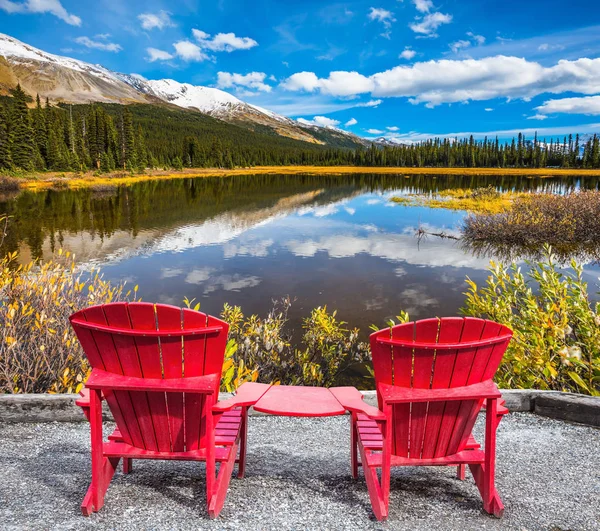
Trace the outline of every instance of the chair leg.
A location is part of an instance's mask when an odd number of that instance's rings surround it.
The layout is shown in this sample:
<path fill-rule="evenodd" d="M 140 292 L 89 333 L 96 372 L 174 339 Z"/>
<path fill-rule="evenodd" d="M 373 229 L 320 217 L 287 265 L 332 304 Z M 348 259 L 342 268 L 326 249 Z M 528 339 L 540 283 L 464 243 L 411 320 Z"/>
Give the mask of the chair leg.
<path fill-rule="evenodd" d="M 218 475 L 215 482 L 212 496 L 209 501 L 208 511 L 209 517 L 213 519 L 218 517 L 224 505 L 228 487 L 230 482 L 235 461 L 239 446 L 235 445 L 230 448 L 230 455 L 227 461 L 221 462 L 219 469 Z"/>
<path fill-rule="evenodd" d="M 91 484 L 86 494 L 82 503 L 81 508 L 83 515 L 88 516 L 93 512 L 99 511 L 104 506 L 104 497 L 108 487 L 118 465 L 120 458 L 106 458 L 103 454 L 102 416 L 101 391 L 97 390 L 90 391 L 90 418 L 92 479 Z"/>
<path fill-rule="evenodd" d="M 376 467 L 369 467 L 366 452 L 361 442 L 358 443 L 362 464 L 363 471 L 373 511 L 377 520 L 381 521 L 386 519 L 388 514 L 388 508 L 384 498 L 382 486 L 378 479 Z"/>
<path fill-rule="evenodd" d="M 357 418 L 356 413 L 351 413 L 351 440 L 350 444 L 351 460 L 351 474 L 354 479 L 358 479 L 358 441 L 357 422 Z"/>
<path fill-rule="evenodd" d="M 240 439 L 238 467 L 238 478 L 243 478 L 245 475 L 247 445 L 248 417 L 248 407 L 242 407 L 242 424 L 241 428 Z"/>
<path fill-rule="evenodd" d="M 466 476 L 466 466 L 465 464 L 461 464 L 457 466 L 457 478 L 462 481 L 464 481 Z"/>
<path fill-rule="evenodd" d="M 497 410 L 497 399 L 488 399 L 486 409 L 485 459 L 483 464 L 477 465 L 469 465 L 483 500 L 483 507 L 485 511 L 499 518 L 503 517 L 504 507 L 495 486 L 495 463 L 496 441 L 496 430 L 498 425 Z"/>
<path fill-rule="evenodd" d="M 132 459 L 130 458 L 123 458 L 123 474 L 127 474 L 131 473 L 132 469 Z"/>

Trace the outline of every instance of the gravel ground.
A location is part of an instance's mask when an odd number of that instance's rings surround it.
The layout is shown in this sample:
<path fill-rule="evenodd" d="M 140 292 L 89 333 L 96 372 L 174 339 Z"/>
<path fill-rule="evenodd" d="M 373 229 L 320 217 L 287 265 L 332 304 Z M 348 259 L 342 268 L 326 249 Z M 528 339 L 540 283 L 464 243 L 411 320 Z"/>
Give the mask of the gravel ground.
<path fill-rule="evenodd" d="M 82 517 L 78 507 L 89 482 L 88 428 L 86 424 L 0 424 L 0 529 L 255 529 L 357 529 L 530 530 L 600 530 L 600 430 L 524 414 L 512 414 L 503 420 L 498 435 L 497 487 L 506 507 L 504 519 L 497 520 L 482 512 L 479 494 L 469 474 L 465 483 L 454 478 L 454 468 L 393 468 L 389 520 L 382 524 L 373 519 L 364 479 L 352 480 L 348 469 L 349 417 L 322 419 L 295 419 L 257 416 L 250 419 L 247 477 L 242 480 L 233 477 L 224 509 L 218 519 L 210 522 L 205 511 L 203 463 L 135 461 L 133 474 L 126 476 L 117 473 L 108 491 L 104 509 L 89 518 Z M 475 429 L 481 438 L 482 422 Z"/>

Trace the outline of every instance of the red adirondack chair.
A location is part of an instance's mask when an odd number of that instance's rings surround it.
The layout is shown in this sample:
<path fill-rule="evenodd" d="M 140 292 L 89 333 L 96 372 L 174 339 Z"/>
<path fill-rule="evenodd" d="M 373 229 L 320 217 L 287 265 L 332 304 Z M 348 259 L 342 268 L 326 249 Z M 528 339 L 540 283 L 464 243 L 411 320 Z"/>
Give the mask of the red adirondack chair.
<path fill-rule="evenodd" d="M 170 306 L 145 303 L 113 303 L 81 310 L 70 317 L 70 321 L 92 367 L 92 371 L 78 404 L 83 408 L 91 427 L 92 482 L 81 506 L 84 516 L 101 509 L 106 491 L 121 457 L 124 473 L 130 472 L 132 459 L 190 460 L 206 462 L 206 485 L 208 512 L 211 517 L 217 517 L 222 507 L 239 448 L 238 478 L 244 475 L 246 444 L 247 408 L 239 408 L 220 414 L 213 414 L 212 407 L 217 400 L 228 330 L 228 323 L 199 312 Z M 102 400 L 106 400 L 116 423 L 116 430 L 104 442 L 102 427 Z M 216 462 L 221 463 L 217 476 Z"/>
<path fill-rule="evenodd" d="M 496 429 L 503 415 L 509 411 L 499 401 L 501 395 L 492 380 L 512 336 L 509 328 L 491 321 L 471 318 L 443 318 L 425 320 L 398 325 L 372 334 L 370 339 L 379 408 L 387 420 L 379 421 L 360 413 L 352 413 L 352 475 L 356 478 L 358 474 L 358 449 L 374 513 L 379 520 L 387 519 L 389 502 L 390 468 L 394 466 L 437 465 L 458 466 L 458 478 L 464 479 L 465 465 L 469 466 L 482 497 L 484 510 L 500 518 L 504 508 L 495 487 L 495 465 Z M 473 426 L 484 402 L 486 403 L 485 445 L 483 451 L 472 435 Z M 381 469 L 381 480 L 377 475 L 377 469 Z"/>

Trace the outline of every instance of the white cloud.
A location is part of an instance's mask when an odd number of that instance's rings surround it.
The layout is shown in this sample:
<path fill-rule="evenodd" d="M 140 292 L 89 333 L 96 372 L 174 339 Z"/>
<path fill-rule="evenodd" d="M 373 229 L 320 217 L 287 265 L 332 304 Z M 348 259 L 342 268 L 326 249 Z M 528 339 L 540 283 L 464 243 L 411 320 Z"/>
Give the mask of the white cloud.
<path fill-rule="evenodd" d="M 600 115 L 600 95 L 594 96 L 556 99 L 545 101 L 542 105 L 535 108 L 535 110 L 539 113 L 537 116 L 556 113 L 592 115 Z"/>
<path fill-rule="evenodd" d="M 140 20 L 142 28 L 146 30 L 151 30 L 155 28 L 161 30 L 167 27 L 174 27 L 175 25 L 170 17 L 170 13 L 166 11 L 162 10 L 155 14 L 151 13 L 143 13 L 136 17 Z"/>
<path fill-rule="evenodd" d="M 539 137 L 562 137 L 569 134 L 597 133 L 600 129 L 600 123 L 593 123 L 589 124 L 584 124 L 543 128 L 543 127 L 526 128 L 486 131 L 469 131 L 438 133 L 432 133 L 412 131 L 407 133 L 387 133 L 386 138 L 397 143 L 411 143 L 420 142 L 436 138 L 442 139 L 466 138 L 473 136 L 475 139 L 492 138 L 497 136 L 504 139 L 514 137 L 520 133 L 532 137 L 537 133 Z"/>
<path fill-rule="evenodd" d="M 467 32 L 467 36 L 471 37 L 472 40 L 478 45 L 482 45 L 485 43 L 486 39 L 485 37 L 481 35 L 477 35 L 472 32 Z"/>
<path fill-rule="evenodd" d="M 544 120 L 548 118 L 548 116 L 541 114 L 535 114 L 535 115 L 527 117 L 528 120 Z"/>
<path fill-rule="evenodd" d="M 308 120 L 303 118 L 298 118 L 297 121 L 304 125 L 316 126 L 330 128 L 336 128 L 340 125 L 340 121 L 325 117 L 326 116 L 315 116 L 312 120 Z"/>
<path fill-rule="evenodd" d="M 174 45 L 176 51 L 176 55 L 185 61 L 194 61 L 198 62 L 203 61 L 210 58 L 209 56 L 203 52 L 199 46 L 193 43 L 188 40 L 177 41 Z"/>
<path fill-rule="evenodd" d="M 437 29 L 442 25 L 452 22 L 452 15 L 446 14 L 438 12 L 428 14 L 417 22 L 410 24 L 409 26 L 412 31 L 419 34 L 430 37 L 437 37 Z"/>
<path fill-rule="evenodd" d="M 50 13 L 70 25 L 77 26 L 81 26 L 82 21 L 80 17 L 68 13 L 59 0 L 26 0 L 22 3 L 18 3 L 11 0 L 0 0 L 0 9 L 10 14 L 15 13 L 33 13 L 37 14 L 46 13 Z"/>
<path fill-rule="evenodd" d="M 259 45 L 254 39 L 247 37 L 238 37 L 233 33 L 219 33 L 211 39 L 210 34 L 197 29 L 193 29 L 192 32 L 199 45 L 204 49 L 219 52 L 221 51 L 230 52 L 237 50 L 246 50 Z"/>
<path fill-rule="evenodd" d="M 396 21 L 394 17 L 392 12 L 382 8 L 377 8 L 371 7 L 368 16 L 369 20 L 381 22 L 386 31 L 380 35 L 383 37 L 389 39 L 391 34 L 391 30 L 390 30 L 392 23 Z"/>
<path fill-rule="evenodd" d="M 495 110 L 492 108 L 485 108 L 484 111 L 487 112 L 491 112 Z"/>
<path fill-rule="evenodd" d="M 415 57 L 416 53 L 416 51 L 412 50 L 411 47 L 405 47 L 405 49 L 400 53 L 399 58 L 403 59 L 410 60 Z"/>
<path fill-rule="evenodd" d="M 418 11 L 422 13 L 427 13 L 433 8 L 433 4 L 432 0 L 412 0 L 417 10 Z"/>
<path fill-rule="evenodd" d="M 543 93 L 559 94 L 565 92 L 573 92 L 583 94 L 597 94 L 600 83 L 600 58 L 593 59 L 583 58 L 572 61 L 561 60 L 553 66 L 545 66 L 522 58 L 499 55 L 480 59 L 446 60 L 435 60 L 396 67 L 367 77 L 357 72 L 332 71 L 327 78 L 318 78 L 314 72 L 302 72 L 292 75 L 281 84 L 283 88 L 293 91 L 319 92 L 326 95 L 341 97 L 350 97 L 362 94 L 370 94 L 375 97 L 408 97 L 413 104 L 424 103 L 430 107 L 446 103 L 489 100 L 497 98 L 529 99 Z"/>
<path fill-rule="evenodd" d="M 243 87 L 253 89 L 264 92 L 271 92 L 272 87 L 264 83 L 267 74 L 260 72 L 252 72 L 244 75 L 236 73 L 218 72 L 217 77 L 218 75 L 217 88 L 238 88 Z"/>
<path fill-rule="evenodd" d="M 169 60 L 174 58 L 174 55 L 166 51 L 150 47 L 146 49 L 148 54 L 147 58 L 148 62 L 163 61 Z"/>
<path fill-rule="evenodd" d="M 370 134 L 376 134 L 374 135 L 383 134 L 384 132 L 384 131 L 376 129 L 367 129 L 366 132 Z"/>
<path fill-rule="evenodd" d="M 344 125 L 346 126 L 344 127 L 349 127 L 357 124 L 358 122 L 355 118 L 351 118 L 351 119 L 347 121 Z"/>
<path fill-rule="evenodd" d="M 374 21 L 378 21 L 382 23 L 385 28 L 389 28 L 394 21 L 395 23 L 395 18 L 393 17 L 393 13 L 385 9 L 381 8 L 377 8 L 371 7 L 368 16 L 369 20 Z"/>
<path fill-rule="evenodd" d="M 400 129 L 396 126 L 389 126 L 385 128 L 387 129 L 387 130 L 395 132 L 399 130 Z"/>
<path fill-rule="evenodd" d="M 381 98 L 376 100 L 371 100 L 367 102 L 357 104 L 356 107 L 365 107 L 369 108 L 371 107 L 375 108 L 379 106 L 382 102 Z"/>
<path fill-rule="evenodd" d="M 467 40 L 460 40 L 449 44 L 450 49 L 455 53 L 458 53 L 460 50 L 471 46 L 471 42 Z"/>
<path fill-rule="evenodd" d="M 95 49 L 112 52 L 118 52 L 122 50 L 122 48 L 119 44 L 107 42 L 95 41 L 86 36 L 75 38 L 75 42 L 84 46 L 88 48 Z"/>

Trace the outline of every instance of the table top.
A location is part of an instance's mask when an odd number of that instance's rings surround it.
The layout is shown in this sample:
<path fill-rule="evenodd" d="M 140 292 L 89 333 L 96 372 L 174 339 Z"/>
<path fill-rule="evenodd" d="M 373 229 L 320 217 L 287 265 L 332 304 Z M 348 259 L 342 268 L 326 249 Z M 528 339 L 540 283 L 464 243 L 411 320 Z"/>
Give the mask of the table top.
<path fill-rule="evenodd" d="M 347 411 L 327 388 L 303 386 L 285 386 L 273 385 L 267 390 L 254 405 L 254 410 L 275 415 L 301 417 L 320 417 L 342 415 Z"/>

